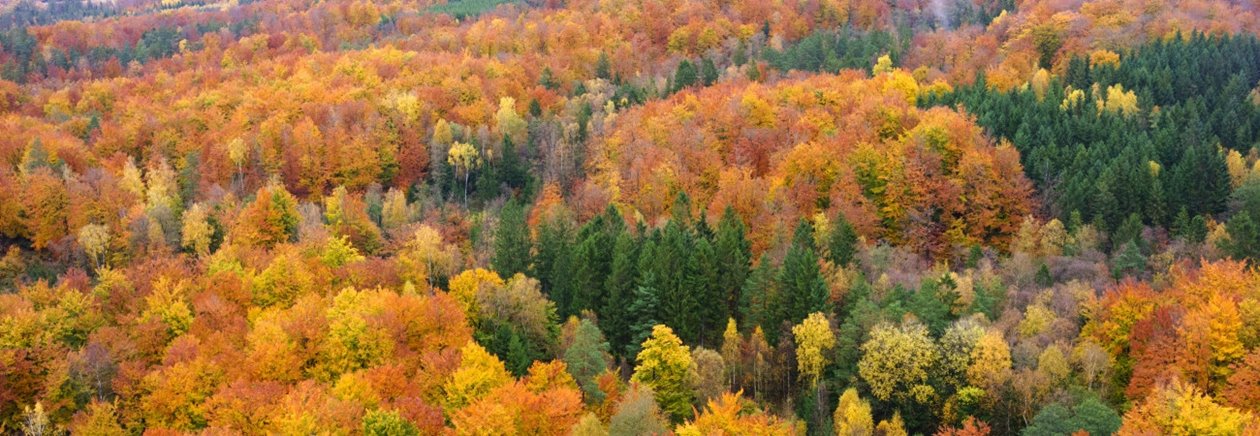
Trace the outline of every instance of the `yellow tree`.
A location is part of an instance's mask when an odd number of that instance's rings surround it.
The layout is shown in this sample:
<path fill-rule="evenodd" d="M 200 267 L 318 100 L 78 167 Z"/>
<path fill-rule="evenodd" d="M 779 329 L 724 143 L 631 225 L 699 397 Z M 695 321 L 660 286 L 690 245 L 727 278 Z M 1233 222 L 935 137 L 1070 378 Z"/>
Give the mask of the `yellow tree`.
<path fill-rule="evenodd" d="M 472 171 L 481 165 L 482 160 L 480 154 L 474 146 L 468 143 L 462 142 L 454 142 L 448 151 L 447 162 L 454 167 L 457 176 L 462 176 L 464 180 L 464 187 L 463 192 L 465 207 L 467 204 L 467 194 L 469 178 Z"/>
<path fill-rule="evenodd" d="M 807 378 L 811 387 L 816 386 L 828 361 L 826 354 L 835 344 L 835 338 L 827 319 L 820 311 L 811 314 L 799 324 L 792 328 L 797 347 L 796 351 L 797 357 L 798 369 L 802 378 Z"/>
<path fill-rule="evenodd" d="M 1131 435 L 1165 434 L 1174 435 L 1232 435 L 1243 434 L 1244 428 L 1254 424 L 1254 417 L 1244 412 L 1215 403 L 1212 398 L 1205 395 L 1191 384 L 1175 381 L 1151 393 L 1143 402 L 1127 412 L 1124 416 L 1122 425 L 1117 434 L 1122 436 Z"/>
<path fill-rule="evenodd" d="M 478 311 L 476 304 L 478 290 L 483 286 L 492 286 L 503 287 L 505 282 L 497 273 L 481 268 L 464 271 L 450 278 L 448 284 L 449 292 L 461 305 L 469 319 L 476 319 Z"/>
<path fill-rule="evenodd" d="M 680 421 L 690 415 L 694 394 L 691 384 L 691 374 L 694 366 L 690 351 L 668 326 L 658 324 L 653 327 L 652 335 L 642 344 L 642 350 L 636 358 L 637 364 L 631 380 L 649 387 L 654 391 L 656 400 L 664 411 L 670 415 L 675 422 Z"/>
<path fill-rule="evenodd" d="M 182 221 L 181 241 L 183 246 L 199 256 L 204 256 L 209 254 L 211 241 L 213 234 L 213 227 L 209 224 L 207 212 L 202 204 L 198 203 L 192 206 L 183 214 Z"/>
<path fill-rule="evenodd" d="M 525 140 L 526 134 L 527 122 L 515 111 L 516 100 L 511 97 L 501 97 L 499 103 L 499 107 L 495 115 L 498 133 L 503 136 L 509 137 L 513 142 Z"/>
<path fill-rule="evenodd" d="M 869 402 L 860 398 L 855 388 L 848 388 L 840 397 L 833 418 L 834 431 L 837 436 L 871 436 L 874 431 L 874 423 Z"/>
<path fill-rule="evenodd" d="M 902 401 L 908 399 L 924 403 L 936 394 L 928 382 L 929 371 L 937 358 L 936 347 L 929 335 L 926 327 L 914 320 L 898 326 L 884 324 L 877 326 L 871 331 L 869 340 L 861 346 L 862 356 L 858 363 L 859 374 L 870 387 L 873 394 L 882 401 L 887 401 L 896 396 Z"/>
<path fill-rule="evenodd" d="M 513 382 L 511 375 L 506 369 L 504 363 L 473 341 L 469 341 L 461 350 L 460 366 L 447 380 L 442 386 L 444 397 L 444 405 L 448 413 L 458 410 L 476 401 L 496 388 Z"/>

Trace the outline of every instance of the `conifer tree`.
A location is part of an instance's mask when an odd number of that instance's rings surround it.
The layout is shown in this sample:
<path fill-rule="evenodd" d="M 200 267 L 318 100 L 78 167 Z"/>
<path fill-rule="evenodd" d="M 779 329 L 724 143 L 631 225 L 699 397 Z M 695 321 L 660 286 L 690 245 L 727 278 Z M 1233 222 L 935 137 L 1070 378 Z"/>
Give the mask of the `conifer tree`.
<path fill-rule="evenodd" d="M 526 223 L 524 207 L 514 198 L 504 206 L 499 217 L 499 224 L 495 234 L 495 250 L 492 264 L 495 271 L 502 277 L 510 277 L 527 271 L 529 266 L 531 245 L 528 228 Z"/>
<path fill-rule="evenodd" d="M 812 312 L 825 312 L 829 310 L 828 305 L 829 296 L 826 284 L 821 274 L 813 238 L 813 227 L 803 218 L 796 227 L 792 244 L 785 257 L 778 278 L 781 288 L 778 301 L 778 308 L 781 312 L 778 322 L 798 323 Z M 778 329 L 779 325 L 771 325 L 771 329 Z"/>

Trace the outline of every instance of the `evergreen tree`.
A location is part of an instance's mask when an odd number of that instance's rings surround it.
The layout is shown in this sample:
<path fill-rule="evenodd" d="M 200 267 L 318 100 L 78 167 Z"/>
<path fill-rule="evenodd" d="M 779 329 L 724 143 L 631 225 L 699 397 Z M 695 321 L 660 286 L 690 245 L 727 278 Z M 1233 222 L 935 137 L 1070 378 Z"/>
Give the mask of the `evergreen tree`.
<path fill-rule="evenodd" d="M 596 64 L 595 71 L 596 78 L 607 80 L 612 80 L 610 60 L 605 52 L 601 52 Z"/>
<path fill-rule="evenodd" d="M 642 277 L 641 283 L 634 289 L 633 300 L 628 310 L 630 341 L 626 346 L 625 355 L 627 359 L 633 359 L 638 355 L 642 344 L 651 334 L 653 326 L 659 324 L 660 314 L 660 301 L 655 284 L 655 278 L 649 273 Z"/>
<path fill-rule="evenodd" d="M 841 266 L 848 266 L 857 250 L 858 236 L 855 230 L 843 214 L 837 214 L 831 226 L 831 230 L 828 236 L 828 258 L 834 265 Z"/>
<path fill-rule="evenodd" d="M 1146 266 L 1146 260 L 1136 242 L 1130 241 L 1124 244 L 1120 250 L 1118 255 L 1113 259 L 1113 274 L 1117 279 L 1129 275 L 1138 274 L 1144 271 Z"/>
<path fill-rule="evenodd" d="M 728 313 L 743 315 L 740 302 L 742 294 L 742 289 L 749 275 L 751 255 L 751 245 L 745 236 L 746 227 L 742 220 L 735 213 L 734 209 L 728 206 L 719 221 L 714 246 L 716 260 L 717 278 L 716 286 L 726 305 Z"/>
<path fill-rule="evenodd" d="M 686 283 L 681 292 L 697 302 L 694 304 L 697 330 L 694 343 L 704 345 L 717 343 L 728 315 L 725 295 L 718 286 L 719 272 L 713 248 L 706 238 L 697 238 L 687 264 L 686 273 Z"/>
<path fill-rule="evenodd" d="M 583 318 L 579 323 L 572 344 L 563 352 L 563 359 L 569 372 L 582 390 L 584 398 L 588 404 L 600 404 L 604 398 L 604 392 L 597 386 L 596 377 L 606 371 L 609 365 L 608 356 L 610 346 L 597 326 L 589 320 Z"/>
<path fill-rule="evenodd" d="M 711 86 L 719 79 L 719 73 L 713 61 L 707 57 L 702 60 L 701 75 L 701 81 L 704 86 Z"/>
<path fill-rule="evenodd" d="M 611 269 L 604 286 L 607 294 L 603 309 L 598 311 L 601 327 L 606 331 L 614 353 L 618 355 L 623 355 L 626 345 L 631 341 L 629 308 L 635 297 L 636 264 L 638 260 L 638 244 L 629 232 L 623 232 L 618 237 L 613 246 Z"/>
<path fill-rule="evenodd" d="M 572 306 L 575 284 L 574 273 L 573 225 L 566 214 L 561 213 L 546 218 L 539 226 L 538 233 L 537 249 L 532 266 L 534 270 L 531 276 L 538 278 L 543 289 L 556 304 L 557 310 L 561 317 L 566 318 L 573 313 Z"/>
<path fill-rule="evenodd" d="M 688 60 L 681 61 L 676 70 L 671 91 L 676 92 L 695 85 L 698 80 L 698 75 L 695 65 Z"/>
<path fill-rule="evenodd" d="M 777 269 L 773 267 L 771 260 L 763 253 L 756 268 L 751 271 L 742 289 L 738 313 L 741 317 L 741 323 L 748 329 L 759 327 L 775 337 L 770 339 L 777 339 L 778 325 L 778 313 L 773 304 L 777 299 L 776 285 Z M 776 326 L 774 329 L 768 328 L 772 325 Z"/>
<path fill-rule="evenodd" d="M 812 312 L 828 312 L 829 291 L 820 271 L 814 243 L 813 228 L 808 221 L 801 219 L 798 224 L 794 233 L 792 244 L 785 257 L 777 280 L 781 285 L 778 307 L 782 314 L 778 321 L 793 324 L 798 323 Z M 772 329 L 777 330 L 780 326 L 774 325 Z"/>
<path fill-rule="evenodd" d="M 1244 211 L 1236 214 L 1226 223 L 1226 229 L 1229 235 L 1228 240 L 1222 242 L 1222 248 L 1230 257 L 1240 260 L 1251 260 L 1260 259 L 1260 230 L 1248 212 Z"/>
<path fill-rule="evenodd" d="M 502 277 L 511 277 L 518 273 L 523 273 L 527 271 L 529 266 L 531 245 L 524 207 L 514 199 L 505 204 L 499 216 L 499 224 L 495 234 L 495 252 L 491 263 L 495 271 Z"/>

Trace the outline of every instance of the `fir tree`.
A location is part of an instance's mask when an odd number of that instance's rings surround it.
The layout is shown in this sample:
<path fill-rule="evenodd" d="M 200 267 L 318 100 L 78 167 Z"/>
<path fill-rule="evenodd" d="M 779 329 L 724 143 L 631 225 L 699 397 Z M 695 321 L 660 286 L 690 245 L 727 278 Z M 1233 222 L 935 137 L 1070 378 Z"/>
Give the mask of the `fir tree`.
<path fill-rule="evenodd" d="M 746 227 L 742 220 L 735 213 L 734 209 L 728 206 L 719 221 L 714 246 L 717 265 L 717 289 L 722 295 L 729 314 L 742 314 L 740 307 L 742 289 L 748 277 L 751 257 L 751 245 L 745 236 Z"/>
<path fill-rule="evenodd" d="M 778 307 L 783 314 L 778 321 L 795 325 L 811 313 L 828 311 L 829 292 L 821 274 L 813 238 L 813 228 L 808 221 L 801 219 L 796 228 L 792 244 L 784 258 L 783 265 L 780 271 L 778 281 L 781 285 L 781 289 Z M 772 328 L 779 329 L 777 325 Z"/>
<path fill-rule="evenodd" d="M 523 206 L 514 199 L 504 205 L 499 217 L 499 224 L 495 234 L 495 250 L 492 262 L 493 269 L 502 277 L 511 277 L 518 273 L 523 273 L 528 270 L 530 258 L 531 243 Z"/>
<path fill-rule="evenodd" d="M 831 226 L 831 230 L 828 236 L 828 258 L 834 265 L 841 266 L 848 266 L 851 262 L 856 251 L 858 242 L 858 236 L 855 230 L 842 213 L 837 215 Z"/>

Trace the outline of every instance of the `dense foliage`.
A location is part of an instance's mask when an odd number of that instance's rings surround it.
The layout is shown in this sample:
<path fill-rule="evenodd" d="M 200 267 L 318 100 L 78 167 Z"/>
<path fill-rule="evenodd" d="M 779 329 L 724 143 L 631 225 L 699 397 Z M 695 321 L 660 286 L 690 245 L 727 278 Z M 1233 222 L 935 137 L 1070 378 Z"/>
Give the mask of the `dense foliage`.
<path fill-rule="evenodd" d="M 1260 23 L 1253 3 L 1225 0 L 826 0 L 814 1 L 370 0 L 201 2 L 184 0 L 97 2 L 23 0 L 0 5 L 0 399 L 0 433 L 49 434 L 231 433 L 264 434 L 881 434 L 1246 434 L 1260 432 L 1260 208 Z"/>

